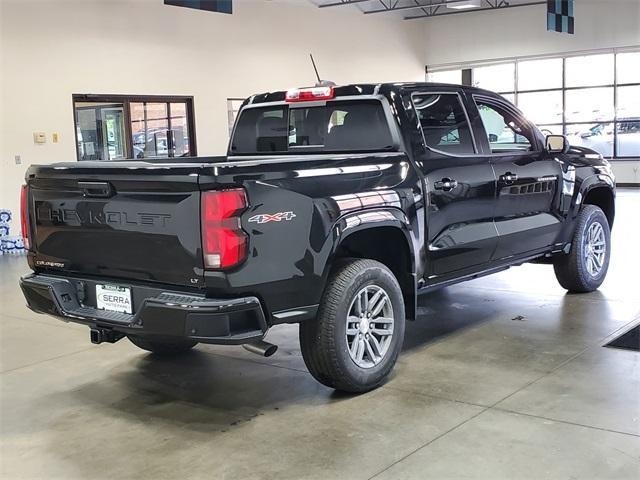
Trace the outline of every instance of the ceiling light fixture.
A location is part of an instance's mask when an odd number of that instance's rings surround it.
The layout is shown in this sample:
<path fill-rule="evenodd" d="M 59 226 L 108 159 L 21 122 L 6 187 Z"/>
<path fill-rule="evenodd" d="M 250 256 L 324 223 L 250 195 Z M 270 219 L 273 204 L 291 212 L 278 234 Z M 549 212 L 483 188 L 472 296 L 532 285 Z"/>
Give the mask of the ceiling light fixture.
<path fill-rule="evenodd" d="M 461 10 L 466 9 L 477 8 L 481 6 L 481 0 L 469 0 L 462 2 L 458 2 L 450 4 L 447 4 L 447 8 L 450 9 Z"/>

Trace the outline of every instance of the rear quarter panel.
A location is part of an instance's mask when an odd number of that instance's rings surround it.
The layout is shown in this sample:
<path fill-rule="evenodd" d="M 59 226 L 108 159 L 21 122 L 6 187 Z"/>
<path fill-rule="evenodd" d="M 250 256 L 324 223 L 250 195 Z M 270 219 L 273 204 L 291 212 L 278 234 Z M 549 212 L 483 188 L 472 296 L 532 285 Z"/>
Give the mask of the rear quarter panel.
<path fill-rule="evenodd" d="M 206 287 L 210 295 L 224 295 L 253 294 L 261 298 L 270 313 L 317 305 L 320 301 L 332 256 L 344 228 L 344 219 L 354 212 L 370 212 L 387 210 L 399 213 L 414 212 L 414 191 L 419 182 L 404 153 L 392 153 L 341 155 L 307 155 L 303 157 L 245 158 L 214 166 L 209 177 L 204 173 L 200 179 L 202 190 L 219 188 L 218 184 L 243 185 L 247 192 L 250 206 L 241 219 L 242 227 L 249 235 L 248 260 L 230 272 L 206 272 Z M 373 216 L 369 219 L 374 223 L 377 217 Z M 417 240 L 417 231 L 412 234 Z"/>

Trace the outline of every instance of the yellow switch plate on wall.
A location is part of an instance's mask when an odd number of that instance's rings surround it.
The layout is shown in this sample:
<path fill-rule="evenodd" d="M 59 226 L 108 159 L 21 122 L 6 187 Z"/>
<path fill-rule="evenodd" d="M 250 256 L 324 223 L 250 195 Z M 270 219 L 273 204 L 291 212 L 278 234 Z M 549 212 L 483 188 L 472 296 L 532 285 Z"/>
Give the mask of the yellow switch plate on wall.
<path fill-rule="evenodd" d="M 55 133 L 52 133 L 52 142 L 54 143 L 58 143 L 59 139 L 59 134 L 57 132 L 53 132 Z"/>

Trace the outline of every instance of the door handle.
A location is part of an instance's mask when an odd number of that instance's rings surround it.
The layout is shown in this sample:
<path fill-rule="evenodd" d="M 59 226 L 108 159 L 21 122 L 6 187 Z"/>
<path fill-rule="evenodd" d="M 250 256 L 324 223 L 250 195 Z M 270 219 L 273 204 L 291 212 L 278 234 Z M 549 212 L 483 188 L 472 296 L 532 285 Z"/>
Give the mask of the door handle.
<path fill-rule="evenodd" d="M 458 181 L 447 178 L 444 178 L 440 181 L 436 181 L 434 184 L 434 188 L 437 190 L 449 191 L 457 187 L 458 185 Z"/>
<path fill-rule="evenodd" d="M 518 175 L 510 172 L 508 172 L 505 174 L 500 176 L 500 180 L 506 184 L 513 184 L 514 182 L 518 180 Z"/>

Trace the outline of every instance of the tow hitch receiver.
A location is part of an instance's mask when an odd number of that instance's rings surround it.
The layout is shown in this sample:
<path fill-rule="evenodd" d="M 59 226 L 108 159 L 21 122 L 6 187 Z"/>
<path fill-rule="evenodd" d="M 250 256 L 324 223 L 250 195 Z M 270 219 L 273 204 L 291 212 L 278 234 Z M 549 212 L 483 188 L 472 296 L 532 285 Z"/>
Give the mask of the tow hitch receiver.
<path fill-rule="evenodd" d="M 90 331 L 90 335 L 91 343 L 95 344 L 108 343 L 114 343 L 124 337 L 124 334 L 122 333 L 107 329 L 102 329 L 92 328 Z"/>

